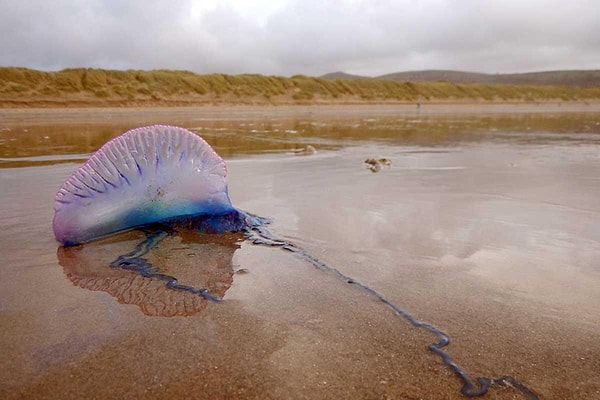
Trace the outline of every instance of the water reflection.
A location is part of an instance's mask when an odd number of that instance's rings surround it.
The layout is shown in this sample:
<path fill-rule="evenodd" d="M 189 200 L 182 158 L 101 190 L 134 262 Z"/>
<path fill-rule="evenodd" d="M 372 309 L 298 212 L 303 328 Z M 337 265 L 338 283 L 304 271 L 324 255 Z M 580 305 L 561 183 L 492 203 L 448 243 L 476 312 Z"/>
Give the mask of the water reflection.
<path fill-rule="evenodd" d="M 130 231 L 82 245 L 70 247 L 60 247 L 57 252 L 58 260 L 69 280 L 79 287 L 95 291 L 104 291 L 117 299 L 120 303 L 137 305 L 144 314 L 151 316 L 189 316 L 202 311 L 207 305 L 207 301 L 200 295 L 183 290 L 177 290 L 168 288 L 164 280 L 143 276 L 136 272 L 109 266 L 120 255 L 128 253 L 145 239 L 141 231 Z M 234 272 L 232 261 L 233 255 L 240 246 L 241 235 L 233 234 L 208 235 L 189 230 L 180 230 L 176 234 L 168 236 L 143 257 L 162 274 L 176 278 L 178 283 L 196 288 L 206 288 L 211 295 L 221 298 L 232 284 Z"/>
<path fill-rule="evenodd" d="M 157 123 L 174 124 L 187 128 L 199 134 L 220 154 L 227 158 L 243 155 L 276 152 L 280 153 L 311 145 L 319 149 L 332 149 L 373 141 L 398 145 L 432 146 L 495 140 L 523 143 L 557 140 L 595 142 L 600 142 L 600 122 L 596 113 L 563 113 L 467 114 L 391 114 L 368 116 L 357 114 L 345 114 L 321 115 L 316 113 L 279 115 L 275 113 L 264 115 L 242 114 L 235 118 L 235 111 L 227 118 L 200 118 L 191 112 L 184 115 L 176 113 L 155 116 L 151 110 L 139 115 L 134 114 L 129 118 L 110 118 L 110 113 L 102 118 L 92 114 L 87 121 L 65 115 L 63 119 L 45 119 L 44 114 L 19 120 L 6 119 L 0 125 L 0 168 L 50 164 L 84 159 L 108 140 L 131 128 Z"/>

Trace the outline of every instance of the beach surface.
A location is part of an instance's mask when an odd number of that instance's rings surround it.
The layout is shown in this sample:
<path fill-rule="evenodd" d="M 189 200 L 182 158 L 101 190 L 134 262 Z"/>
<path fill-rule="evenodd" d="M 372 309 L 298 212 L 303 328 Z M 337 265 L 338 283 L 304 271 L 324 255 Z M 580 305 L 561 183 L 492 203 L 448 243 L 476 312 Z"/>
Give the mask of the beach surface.
<path fill-rule="evenodd" d="M 79 164 L 106 141 L 132 127 L 157 123 L 181 125 L 204 137 L 227 161 L 230 198 L 236 207 L 273 220 L 267 228 L 273 236 L 292 243 L 342 274 L 378 293 L 416 319 L 444 331 L 452 340 L 445 350 L 470 378 L 511 376 L 541 399 L 600 399 L 600 266 L 600 108 L 596 106 L 412 106 L 226 107 L 131 109 L 0 109 L 0 247 L 4 254 L 0 287 L 0 397 L 10 399 L 146 398 L 401 399 L 462 399 L 460 379 L 427 347 L 440 338 L 412 324 L 368 291 L 329 270 L 315 267 L 307 258 L 281 248 L 255 245 L 238 234 L 208 236 L 185 230 L 164 238 L 146 257 L 152 264 L 190 286 L 205 287 L 225 300 L 216 303 L 165 287 L 162 282 L 110 267 L 110 263 L 145 239 L 141 231 L 131 231 L 73 248 L 61 248 L 52 235 L 53 195 Z M 509 385 L 493 385 L 483 399 L 527 399 L 525 392 Z M 391 160 L 374 173 L 363 161 L 368 158 Z M 314 155 L 300 152 L 309 144 L 318 150 Z"/>

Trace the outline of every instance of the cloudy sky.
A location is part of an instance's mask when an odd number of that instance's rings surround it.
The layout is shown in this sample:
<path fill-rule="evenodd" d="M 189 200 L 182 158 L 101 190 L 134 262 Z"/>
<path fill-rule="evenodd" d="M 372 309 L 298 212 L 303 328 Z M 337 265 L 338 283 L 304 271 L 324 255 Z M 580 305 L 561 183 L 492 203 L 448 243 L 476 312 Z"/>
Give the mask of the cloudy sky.
<path fill-rule="evenodd" d="M 0 0 L 0 66 L 21 66 L 45 70 L 57 70 L 69 67 L 94 67 L 116 69 L 184 69 L 202 73 L 257 73 L 289 76 L 295 74 L 318 75 L 339 70 L 369 76 L 408 70 L 433 69 L 453 69 L 494 73 L 565 69 L 600 69 L 600 0 L 594 0 L 319 0 L 51 0 Z"/>

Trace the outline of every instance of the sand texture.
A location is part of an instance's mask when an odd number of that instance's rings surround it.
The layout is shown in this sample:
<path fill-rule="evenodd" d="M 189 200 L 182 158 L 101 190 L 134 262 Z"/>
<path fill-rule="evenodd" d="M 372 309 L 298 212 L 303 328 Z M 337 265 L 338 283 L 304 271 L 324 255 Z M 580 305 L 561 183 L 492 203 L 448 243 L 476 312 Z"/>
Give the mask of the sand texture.
<path fill-rule="evenodd" d="M 183 398 L 214 399 L 462 399 L 460 379 L 427 347 L 439 338 L 411 324 L 371 293 L 329 271 L 318 268 L 305 257 L 281 248 L 255 245 L 238 234 L 207 236 L 184 230 L 163 240 L 145 256 L 149 262 L 188 285 L 206 288 L 225 300 L 217 303 L 166 288 L 164 282 L 108 266 L 119 256 L 130 251 L 145 237 L 139 230 L 123 233 L 80 246 L 62 249 L 51 231 L 54 193 L 80 162 L 107 140 L 131 127 L 155 123 L 176 123 L 201 135 L 227 160 L 230 197 L 235 207 L 273 219 L 267 230 L 378 293 L 417 319 L 445 331 L 452 340 L 446 351 L 470 378 L 512 376 L 541 399 L 600 399 L 600 272 L 597 261 L 600 257 L 600 112 L 592 108 L 566 109 L 446 107 L 436 109 L 347 107 L 264 108 L 4 110 L 0 114 L 0 247 L 4 256 L 0 268 L 0 399 Z M 522 390 L 494 384 L 483 399 L 527 399 Z M 373 173 L 365 159 L 390 160 Z M 315 154 L 293 151 L 314 145 Z"/>

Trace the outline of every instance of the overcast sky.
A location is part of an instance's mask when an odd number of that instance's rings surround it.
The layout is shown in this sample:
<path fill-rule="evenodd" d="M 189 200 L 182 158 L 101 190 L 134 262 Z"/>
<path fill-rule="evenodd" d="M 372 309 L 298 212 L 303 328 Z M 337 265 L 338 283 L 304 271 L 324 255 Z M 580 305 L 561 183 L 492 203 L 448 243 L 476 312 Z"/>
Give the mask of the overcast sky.
<path fill-rule="evenodd" d="M 94 67 L 116 69 L 185 69 L 200 73 L 257 73 L 289 76 L 295 74 L 317 75 L 340 70 L 357 74 L 373 76 L 394 72 L 425 69 L 452 69 L 496 73 L 565 69 L 600 69 L 600 0 L 399 0 L 395 1 L 377 0 L 334 1 L 330 0 L 242 0 L 238 1 L 192 0 L 0 0 L 0 66 L 21 66 L 45 70 L 57 70 L 69 67 Z"/>

